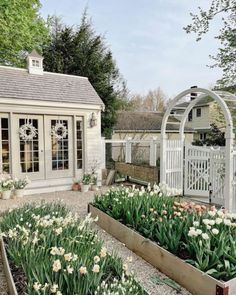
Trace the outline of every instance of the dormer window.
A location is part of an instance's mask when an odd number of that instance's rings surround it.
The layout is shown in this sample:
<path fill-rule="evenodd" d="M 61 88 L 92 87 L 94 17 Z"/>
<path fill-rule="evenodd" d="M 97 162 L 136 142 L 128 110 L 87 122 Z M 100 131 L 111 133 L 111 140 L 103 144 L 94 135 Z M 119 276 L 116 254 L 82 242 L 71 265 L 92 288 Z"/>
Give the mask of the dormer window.
<path fill-rule="evenodd" d="M 34 67 L 39 68 L 40 66 L 40 61 L 38 60 L 33 59 L 32 62 L 32 67 Z"/>

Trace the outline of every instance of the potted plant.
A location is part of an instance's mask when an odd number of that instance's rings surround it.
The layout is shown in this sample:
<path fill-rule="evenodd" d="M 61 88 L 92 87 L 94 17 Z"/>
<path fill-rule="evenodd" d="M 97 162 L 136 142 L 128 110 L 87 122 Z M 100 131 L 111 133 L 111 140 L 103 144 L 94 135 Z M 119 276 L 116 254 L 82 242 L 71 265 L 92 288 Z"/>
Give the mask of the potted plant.
<path fill-rule="evenodd" d="M 98 190 L 97 189 L 97 176 L 93 174 L 91 177 L 91 189 L 94 191 Z"/>
<path fill-rule="evenodd" d="M 91 182 L 91 175 L 89 174 L 84 174 L 82 180 L 81 188 L 81 192 L 88 192 Z"/>
<path fill-rule="evenodd" d="M 14 184 L 12 179 L 9 177 L 5 178 L 3 178 L 0 183 L 0 187 L 2 199 L 7 200 L 5 199 L 10 199 L 12 190 L 14 188 Z"/>
<path fill-rule="evenodd" d="M 73 180 L 72 190 L 75 191 L 80 191 L 81 189 L 80 181 L 76 179 Z"/>
<path fill-rule="evenodd" d="M 25 188 L 30 182 L 30 181 L 27 176 L 23 179 L 19 179 L 15 178 L 13 183 L 14 185 L 14 189 L 15 189 L 14 193 L 15 197 L 20 198 L 22 198 L 24 196 Z"/>

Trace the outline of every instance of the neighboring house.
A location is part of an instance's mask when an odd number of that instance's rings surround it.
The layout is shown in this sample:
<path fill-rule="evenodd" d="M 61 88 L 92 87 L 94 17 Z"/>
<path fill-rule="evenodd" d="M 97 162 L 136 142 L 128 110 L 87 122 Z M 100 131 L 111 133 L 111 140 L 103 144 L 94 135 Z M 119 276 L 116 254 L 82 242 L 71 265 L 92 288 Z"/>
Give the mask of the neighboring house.
<path fill-rule="evenodd" d="M 117 139 L 121 140 L 130 137 L 133 139 L 140 139 L 149 140 L 155 137 L 160 141 L 161 131 L 161 126 L 164 113 L 157 112 L 153 112 L 121 112 L 118 114 L 117 123 L 115 124 L 112 139 Z M 166 132 L 168 139 L 179 139 L 178 129 L 179 131 L 179 125 L 174 123 L 179 122 L 173 118 L 173 124 L 168 124 Z M 193 138 L 193 134 L 194 132 L 192 128 L 188 127 L 185 130 L 185 137 L 188 142 L 192 142 Z"/>
<path fill-rule="evenodd" d="M 190 112 L 186 123 L 186 126 L 193 129 L 195 131 L 194 136 L 194 140 L 202 140 L 206 139 L 208 133 L 210 132 L 211 126 L 214 123 L 220 130 L 224 132 L 225 126 L 224 116 L 223 115 L 218 105 L 212 98 L 206 97 L 202 99 L 201 99 Z M 175 113 L 177 114 L 181 114 L 181 108 L 183 107 L 187 107 L 189 104 L 189 102 L 184 102 L 175 107 Z M 180 107 L 179 111 L 178 107 Z"/>
<path fill-rule="evenodd" d="M 137 141 L 132 144 L 131 154 L 132 158 L 132 162 L 143 162 L 147 163 L 149 160 L 149 152 L 150 154 L 149 144 L 150 140 L 155 139 L 157 143 L 157 160 L 160 156 L 160 149 L 161 127 L 163 117 L 164 113 L 154 112 L 120 112 L 118 115 L 117 122 L 114 128 L 112 139 L 115 140 L 123 140 L 132 139 L 133 141 Z M 167 139 L 179 139 L 179 135 L 178 131 L 179 127 L 179 124 L 174 124 L 178 122 L 174 117 L 173 119 L 173 124 L 172 124 L 168 124 L 167 135 Z M 121 144 L 117 143 L 114 143 L 112 149 L 112 159 L 116 161 L 117 160 L 124 160 L 124 150 Z M 185 128 L 185 137 L 186 141 L 190 143 L 193 141 L 193 137 L 194 131 L 190 128 Z"/>
<path fill-rule="evenodd" d="M 104 104 L 86 77 L 75 76 L 48 72 L 43 72 L 43 58 L 34 50 L 28 57 L 28 69 L 23 69 L 4 66 L 0 66 L 0 167 L 0 173 L 8 173 L 18 178 L 29 177 L 32 182 L 29 187 L 27 193 L 53 191 L 70 189 L 74 178 L 80 178 L 84 172 L 90 172 L 95 163 L 101 163 L 101 111 L 104 107 Z M 98 168 L 99 179 L 101 173 Z"/>

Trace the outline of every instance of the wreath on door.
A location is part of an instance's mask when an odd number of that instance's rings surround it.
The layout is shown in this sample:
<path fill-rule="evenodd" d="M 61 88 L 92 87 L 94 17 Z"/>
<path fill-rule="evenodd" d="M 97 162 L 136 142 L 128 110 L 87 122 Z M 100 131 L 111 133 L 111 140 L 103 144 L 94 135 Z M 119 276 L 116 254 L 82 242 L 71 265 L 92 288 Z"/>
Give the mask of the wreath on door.
<path fill-rule="evenodd" d="M 31 123 L 27 123 L 23 125 L 19 128 L 19 133 L 20 139 L 25 141 L 29 141 L 33 140 L 33 139 L 37 134 L 37 130 Z"/>
<path fill-rule="evenodd" d="M 51 134 L 58 140 L 62 140 L 62 139 L 67 137 L 68 132 L 67 128 L 63 123 L 59 122 L 57 123 L 56 124 L 56 125 L 52 127 Z"/>

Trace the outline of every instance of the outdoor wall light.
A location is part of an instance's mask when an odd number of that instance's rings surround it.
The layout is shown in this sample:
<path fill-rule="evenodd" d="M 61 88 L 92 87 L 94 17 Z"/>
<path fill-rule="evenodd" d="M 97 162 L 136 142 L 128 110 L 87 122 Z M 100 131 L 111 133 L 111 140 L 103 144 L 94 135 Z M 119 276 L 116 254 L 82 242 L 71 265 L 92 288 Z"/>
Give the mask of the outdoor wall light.
<path fill-rule="evenodd" d="M 94 112 L 93 112 L 90 119 L 90 126 L 91 128 L 97 125 L 97 118 Z"/>

